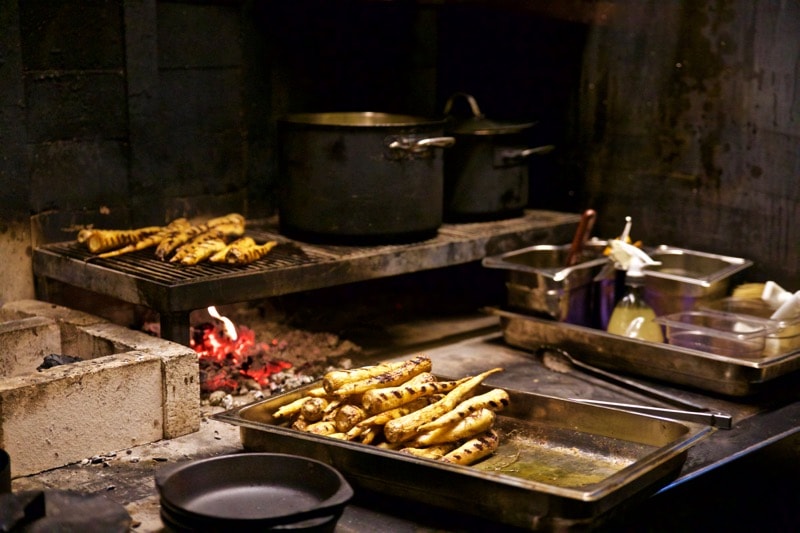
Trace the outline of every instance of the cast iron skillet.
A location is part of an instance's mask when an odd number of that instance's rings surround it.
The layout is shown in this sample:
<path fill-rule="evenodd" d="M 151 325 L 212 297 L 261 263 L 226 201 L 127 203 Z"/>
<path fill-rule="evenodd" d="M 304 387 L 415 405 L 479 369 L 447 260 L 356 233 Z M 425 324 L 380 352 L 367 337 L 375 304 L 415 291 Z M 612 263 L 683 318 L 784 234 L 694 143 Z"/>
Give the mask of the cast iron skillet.
<path fill-rule="evenodd" d="M 293 455 L 272 453 L 242 453 L 197 460 L 162 468 L 156 472 L 155 479 L 160 498 L 162 520 L 176 530 L 206 531 L 229 530 L 243 531 L 273 529 L 303 530 L 318 529 L 335 524 L 354 493 L 344 477 L 334 468 L 317 460 Z"/>

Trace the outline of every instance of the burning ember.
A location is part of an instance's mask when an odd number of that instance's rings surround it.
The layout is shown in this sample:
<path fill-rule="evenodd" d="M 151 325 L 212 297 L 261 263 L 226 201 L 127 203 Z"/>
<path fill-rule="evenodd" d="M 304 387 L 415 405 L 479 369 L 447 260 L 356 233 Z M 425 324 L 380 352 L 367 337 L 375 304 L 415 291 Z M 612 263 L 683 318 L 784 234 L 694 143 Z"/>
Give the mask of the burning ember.
<path fill-rule="evenodd" d="M 292 363 L 274 357 L 272 352 L 281 348 L 281 342 L 274 338 L 271 343 L 257 342 L 253 331 L 244 326 L 237 327 L 231 320 L 220 315 L 214 307 L 209 307 L 209 314 L 220 321 L 222 328 L 212 323 L 206 323 L 194 329 L 190 345 L 199 355 L 200 369 L 201 392 L 208 394 L 218 390 L 230 393 L 237 393 L 242 390 L 275 390 L 285 385 L 284 381 L 288 376 L 287 371 L 293 367 Z"/>
<path fill-rule="evenodd" d="M 198 355 L 201 393 L 206 399 L 215 394 L 245 395 L 249 392 L 259 392 L 265 395 L 292 389 L 318 380 L 330 366 L 346 366 L 351 356 L 361 351 L 360 347 L 331 333 L 309 331 L 292 327 L 285 323 L 266 319 L 260 309 L 252 306 L 233 306 L 222 316 L 214 306 L 197 312 L 191 326 L 190 345 Z M 146 320 L 142 329 L 155 336 L 160 336 L 159 321 Z M 263 343 L 257 339 L 269 339 Z"/>

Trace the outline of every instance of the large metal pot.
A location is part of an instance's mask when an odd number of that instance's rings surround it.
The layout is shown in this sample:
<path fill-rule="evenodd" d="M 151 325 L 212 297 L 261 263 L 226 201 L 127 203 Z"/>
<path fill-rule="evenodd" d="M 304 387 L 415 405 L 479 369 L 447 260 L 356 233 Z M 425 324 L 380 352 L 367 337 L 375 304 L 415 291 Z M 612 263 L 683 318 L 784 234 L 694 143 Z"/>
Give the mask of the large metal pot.
<path fill-rule="evenodd" d="M 530 147 L 530 133 L 536 122 L 501 122 L 489 120 L 482 114 L 474 97 L 465 93 L 454 93 L 446 103 L 444 113 L 450 120 L 445 132 L 456 139 L 455 147 L 444 155 L 445 192 L 444 197 L 444 219 L 450 221 L 470 221 L 508 218 L 520 215 L 527 205 L 529 192 L 528 159 L 531 155 L 548 153 L 554 149 L 553 145 Z M 451 114 L 454 102 L 459 97 L 465 98 L 473 115 L 468 118 L 457 118 Z"/>
<path fill-rule="evenodd" d="M 278 203 L 281 231 L 285 234 L 307 240 L 359 244 L 376 244 L 417 240 L 435 235 L 443 220 L 443 160 L 439 149 L 453 145 L 455 139 L 443 136 L 444 121 L 406 115 L 369 112 L 296 113 L 278 121 L 280 188 Z"/>

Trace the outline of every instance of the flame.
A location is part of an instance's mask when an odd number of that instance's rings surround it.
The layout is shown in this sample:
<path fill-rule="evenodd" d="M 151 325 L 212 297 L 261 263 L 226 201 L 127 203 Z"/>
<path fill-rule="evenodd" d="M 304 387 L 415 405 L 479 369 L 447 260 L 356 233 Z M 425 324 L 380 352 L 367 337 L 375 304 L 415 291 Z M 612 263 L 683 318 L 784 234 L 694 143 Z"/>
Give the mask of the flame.
<path fill-rule="evenodd" d="M 209 306 L 207 310 L 212 317 L 216 318 L 222 322 L 226 333 L 231 339 L 235 341 L 238 336 L 237 329 L 233 322 L 228 318 L 220 315 L 215 306 Z"/>
<path fill-rule="evenodd" d="M 201 385 L 202 389 L 209 392 L 220 389 L 235 390 L 239 388 L 235 375 L 255 380 L 262 386 L 269 385 L 270 376 L 293 367 L 288 361 L 270 359 L 269 355 L 273 348 L 280 349 L 281 343 L 278 339 L 272 339 L 271 343 L 256 342 L 255 332 L 244 326 L 237 327 L 231 320 L 220 315 L 213 306 L 208 308 L 210 315 L 221 321 L 224 330 L 213 324 L 206 324 L 194 334 L 190 340 L 190 346 L 194 349 L 205 366 L 211 368 L 207 378 Z"/>

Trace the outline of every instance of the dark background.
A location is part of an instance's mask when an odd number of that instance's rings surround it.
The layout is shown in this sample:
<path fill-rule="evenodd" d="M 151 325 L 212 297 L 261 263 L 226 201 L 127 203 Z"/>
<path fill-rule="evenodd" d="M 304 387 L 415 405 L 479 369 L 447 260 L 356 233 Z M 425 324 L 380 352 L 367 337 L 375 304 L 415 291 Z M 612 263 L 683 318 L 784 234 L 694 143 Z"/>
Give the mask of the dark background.
<path fill-rule="evenodd" d="M 800 237 L 796 223 L 800 198 L 800 91 L 796 82 L 800 60 L 800 5 L 794 2 L 721 1 L 463 0 L 123 1 L 1 0 L 0 21 L 0 243 L 8 260 L 3 268 L 26 273 L 5 283 L 4 297 L 33 295 L 29 250 L 38 243 L 73 239 L 76 226 L 123 227 L 160 224 L 179 216 L 206 216 L 237 210 L 254 219 L 273 215 L 276 202 L 275 119 L 288 112 L 368 109 L 438 117 L 453 91 L 471 92 L 490 119 L 537 120 L 536 136 L 558 147 L 552 154 L 530 159 L 530 207 L 576 212 L 592 206 L 600 213 L 595 234 L 606 239 L 620 234 L 626 214 L 634 217 L 633 238 L 755 260 L 747 275 L 759 282 L 770 278 L 793 290 L 799 289 Z"/>

